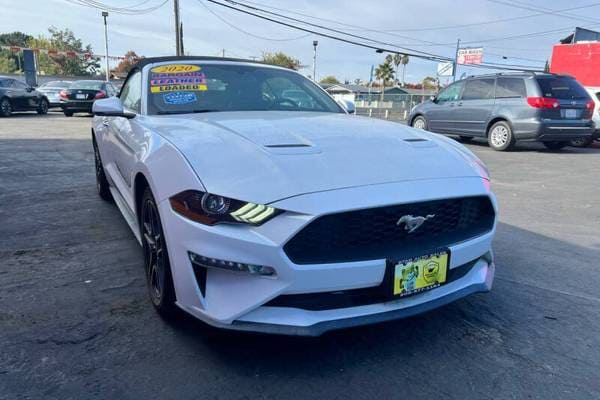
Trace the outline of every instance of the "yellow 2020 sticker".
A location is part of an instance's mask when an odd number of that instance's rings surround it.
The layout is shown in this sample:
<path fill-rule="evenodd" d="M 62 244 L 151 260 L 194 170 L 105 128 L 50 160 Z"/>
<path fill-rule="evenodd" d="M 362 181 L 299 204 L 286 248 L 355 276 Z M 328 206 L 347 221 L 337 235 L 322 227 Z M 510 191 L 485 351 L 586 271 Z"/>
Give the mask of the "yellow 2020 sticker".
<path fill-rule="evenodd" d="M 180 73 L 200 71 L 201 67 L 197 65 L 179 64 L 170 64 L 168 65 L 164 65 L 155 67 L 151 69 L 151 72 L 156 73 Z"/>

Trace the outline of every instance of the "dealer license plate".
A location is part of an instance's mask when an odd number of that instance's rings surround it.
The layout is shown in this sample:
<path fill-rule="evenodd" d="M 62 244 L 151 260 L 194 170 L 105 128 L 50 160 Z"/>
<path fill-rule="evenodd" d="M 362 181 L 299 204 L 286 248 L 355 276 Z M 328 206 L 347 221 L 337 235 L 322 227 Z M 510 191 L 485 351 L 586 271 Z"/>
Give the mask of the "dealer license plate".
<path fill-rule="evenodd" d="M 446 282 L 449 263 L 449 251 L 445 251 L 423 256 L 417 257 L 393 263 L 393 295 L 400 297 L 408 296 L 436 288 Z"/>
<path fill-rule="evenodd" d="M 76 94 L 76 99 L 80 99 L 85 100 L 87 97 L 87 95 L 85 94 Z"/>
<path fill-rule="evenodd" d="M 577 118 L 577 110 L 575 109 L 566 109 L 565 112 L 565 118 L 569 119 L 573 119 Z"/>

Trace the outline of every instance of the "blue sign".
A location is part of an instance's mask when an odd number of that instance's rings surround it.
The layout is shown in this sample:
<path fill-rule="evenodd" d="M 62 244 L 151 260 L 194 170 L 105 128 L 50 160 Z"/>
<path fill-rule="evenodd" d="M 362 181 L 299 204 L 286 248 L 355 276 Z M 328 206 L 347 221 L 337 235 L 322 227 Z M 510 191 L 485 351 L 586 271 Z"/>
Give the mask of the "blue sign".
<path fill-rule="evenodd" d="M 167 104 L 175 105 L 188 104 L 197 101 L 196 93 L 192 92 L 174 92 L 170 93 L 167 93 L 163 95 L 164 102 Z"/>

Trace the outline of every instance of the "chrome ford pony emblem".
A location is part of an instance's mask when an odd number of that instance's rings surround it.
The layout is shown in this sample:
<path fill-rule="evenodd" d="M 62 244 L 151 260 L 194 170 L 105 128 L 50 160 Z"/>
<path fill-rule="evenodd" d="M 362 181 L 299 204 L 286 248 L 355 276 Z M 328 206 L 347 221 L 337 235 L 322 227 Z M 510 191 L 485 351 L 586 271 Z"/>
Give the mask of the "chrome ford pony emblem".
<path fill-rule="evenodd" d="M 435 214 L 430 214 L 425 217 L 421 216 L 403 215 L 397 222 L 398 227 L 404 223 L 404 229 L 409 233 L 411 233 L 418 229 L 424 222 L 435 217 Z"/>

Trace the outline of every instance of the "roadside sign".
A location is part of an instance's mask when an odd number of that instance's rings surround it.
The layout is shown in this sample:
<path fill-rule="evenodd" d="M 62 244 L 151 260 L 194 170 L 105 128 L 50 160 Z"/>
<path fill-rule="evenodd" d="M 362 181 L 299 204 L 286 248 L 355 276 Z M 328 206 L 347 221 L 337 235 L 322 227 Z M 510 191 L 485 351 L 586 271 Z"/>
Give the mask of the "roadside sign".
<path fill-rule="evenodd" d="M 440 76 L 452 76 L 453 74 L 453 63 L 451 62 L 442 62 L 437 64 L 437 75 Z"/>
<path fill-rule="evenodd" d="M 483 48 L 464 48 L 458 50 L 457 59 L 457 63 L 465 65 L 466 64 L 481 64 L 483 57 Z"/>

